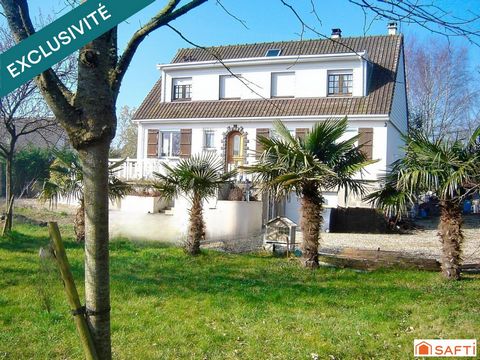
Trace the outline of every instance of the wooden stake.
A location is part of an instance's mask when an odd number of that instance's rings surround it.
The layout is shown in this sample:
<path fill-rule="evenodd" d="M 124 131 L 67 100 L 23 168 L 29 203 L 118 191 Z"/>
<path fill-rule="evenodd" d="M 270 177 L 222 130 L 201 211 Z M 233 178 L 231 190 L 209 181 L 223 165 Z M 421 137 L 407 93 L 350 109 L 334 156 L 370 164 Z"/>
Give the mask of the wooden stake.
<path fill-rule="evenodd" d="M 13 207 L 14 199 L 14 195 L 12 195 L 9 200 L 7 208 L 5 221 L 1 236 L 5 236 L 7 231 L 7 229 L 11 227 L 11 217 L 14 215 L 10 216 L 8 215 L 11 214 Z"/>
<path fill-rule="evenodd" d="M 55 256 L 60 270 L 62 279 L 64 283 L 64 287 L 70 307 L 72 308 L 72 313 L 75 313 L 74 318 L 75 324 L 80 337 L 85 354 L 87 360 L 98 360 L 98 357 L 90 331 L 88 327 L 84 312 L 81 311 L 82 307 L 72 274 L 58 226 L 57 222 L 49 222 L 48 224 L 50 236 L 53 244 Z"/>

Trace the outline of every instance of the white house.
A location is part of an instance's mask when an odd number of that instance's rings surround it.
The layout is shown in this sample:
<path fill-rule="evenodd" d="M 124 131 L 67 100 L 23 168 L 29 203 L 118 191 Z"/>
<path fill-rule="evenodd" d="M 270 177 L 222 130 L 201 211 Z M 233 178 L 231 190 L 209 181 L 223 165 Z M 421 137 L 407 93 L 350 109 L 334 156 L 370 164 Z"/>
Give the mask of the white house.
<path fill-rule="evenodd" d="M 401 134 L 407 132 L 407 110 L 403 42 L 403 36 L 396 33 L 396 24 L 389 24 L 388 36 L 342 37 L 340 29 L 335 29 L 331 39 L 278 42 L 213 47 L 206 50 L 197 48 L 180 49 L 169 64 L 157 65 L 160 77 L 135 114 L 135 121 L 138 125 L 138 140 L 137 159 L 130 161 L 124 171 L 124 178 L 147 178 L 160 169 L 160 161 L 174 162 L 198 152 L 213 151 L 224 159 L 226 168 L 254 162 L 259 149 L 256 139 L 259 135 L 268 136 L 272 131 L 272 121 L 280 118 L 296 136 L 302 136 L 315 123 L 326 119 L 348 116 L 349 124 L 348 138 L 358 133 L 368 157 L 380 161 L 368 167 L 365 178 L 374 181 L 387 170 L 388 165 L 401 155 Z M 297 200 L 289 199 L 284 207 L 285 214 L 294 220 L 298 219 Z M 326 193 L 327 206 L 345 205 L 343 194 Z M 352 198 L 347 204 L 357 206 L 362 203 Z"/>

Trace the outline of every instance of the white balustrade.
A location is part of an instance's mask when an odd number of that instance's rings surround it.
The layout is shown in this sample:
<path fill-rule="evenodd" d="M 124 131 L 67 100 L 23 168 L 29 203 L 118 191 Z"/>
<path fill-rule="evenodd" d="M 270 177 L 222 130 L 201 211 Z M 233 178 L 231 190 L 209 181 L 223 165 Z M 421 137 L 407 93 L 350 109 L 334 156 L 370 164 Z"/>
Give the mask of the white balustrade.
<path fill-rule="evenodd" d="M 143 159 L 135 159 L 127 158 L 122 165 L 116 172 L 116 176 L 124 180 L 130 180 L 153 179 L 155 172 L 160 173 L 164 171 L 161 164 L 165 162 L 173 164 L 177 161 L 173 159 L 153 159 L 149 158 Z M 109 159 L 109 164 L 111 165 L 118 161 L 122 161 L 124 159 Z"/>
<path fill-rule="evenodd" d="M 141 179 L 149 180 L 154 178 L 154 173 L 163 173 L 164 170 L 161 164 L 165 162 L 172 166 L 179 160 L 174 158 L 166 159 L 154 159 L 150 158 L 140 159 L 136 159 L 126 158 L 123 164 L 116 172 L 116 176 L 124 180 L 143 180 Z M 252 174 L 247 174 L 244 170 L 238 169 L 238 172 L 235 178 L 236 181 L 243 182 L 246 180 L 252 181 Z M 109 159 L 110 165 L 123 160 L 118 158 Z M 226 169 L 230 171 L 238 167 L 232 164 L 228 164 Z"/>

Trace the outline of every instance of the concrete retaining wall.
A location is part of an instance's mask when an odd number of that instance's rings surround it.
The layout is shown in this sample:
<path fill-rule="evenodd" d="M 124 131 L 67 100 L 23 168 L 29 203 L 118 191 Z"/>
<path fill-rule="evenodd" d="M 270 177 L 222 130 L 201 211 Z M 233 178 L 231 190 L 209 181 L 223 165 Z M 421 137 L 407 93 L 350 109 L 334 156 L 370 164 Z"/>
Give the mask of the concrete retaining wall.
<path fill-rule="evenodd" d="M 180 243 L 185 239 L 188 229 L 188 210 L 190 206 L 188 200 L 181 198 L 175 200 L 175 205 L 172 211 L 172 215 L 161 214 L 155 211 L 149 213 L 149 209 L 153 209 L 152 204 L 160 204 L 151 197 L 137 197 L 130 199 L 123 199 L 119 210 L 111 210 L 110 215 L 110 232 L 112 237 L 122 236 L 135 240 L 148 240 Z M 204 218 L 206 225 L 206 240 L 217 240 L 247 237 L 262 232 L 262 202 L 228 201 L 217 201 L 213 199 L 204 203 Z"/>

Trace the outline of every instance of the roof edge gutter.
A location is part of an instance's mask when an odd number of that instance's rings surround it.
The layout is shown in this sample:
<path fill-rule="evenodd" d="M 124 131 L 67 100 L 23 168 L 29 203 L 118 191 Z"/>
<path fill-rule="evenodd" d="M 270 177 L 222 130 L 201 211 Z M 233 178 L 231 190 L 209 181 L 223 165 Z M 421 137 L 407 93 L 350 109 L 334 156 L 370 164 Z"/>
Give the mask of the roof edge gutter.
<path fill-rule="evenodd" d="M 153 119 L 134 119 L 131 121 L 149 123 L 154 122 L 192 122 L 199 123 L 199 121 L 210 122 L 223 122 L 221 123 L 240 121 L 248 122 L 255 121 L 270 121 L 277 119 L 293 121 L 298 120 L 325 120 L 333 118 L 342 118 L 346 115 L 309 115 L 307 116 L 278 116 L 256 117 L 247 117 L 215 118 L 175 118 Z M 347 118 L 353 120 L 363 120 L 390 121 L 388 114 L 376 114 L 358 115 L 347 115 Z"/>
<path fill-rule="evenodd" d="M 275 57 L 247 58 L 235 59 L 215 60 L 179 63 L 157 64 L 157 70 L 173 70 L 189 68 L 208 67 L 222 67 L 225 65 L 233 66 L 246 65 L 273 64 L 279 64 L 292 62 L 297 63 L 348 59 L 368 59 L 366 51 L 359 52 L 331 54 L 303 55 L 297 56 L 283 56 Z"/>

